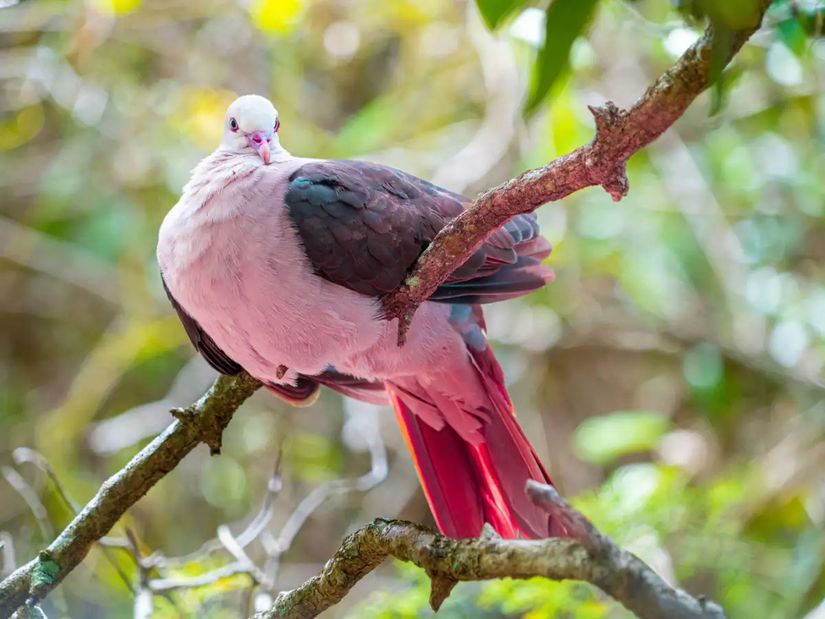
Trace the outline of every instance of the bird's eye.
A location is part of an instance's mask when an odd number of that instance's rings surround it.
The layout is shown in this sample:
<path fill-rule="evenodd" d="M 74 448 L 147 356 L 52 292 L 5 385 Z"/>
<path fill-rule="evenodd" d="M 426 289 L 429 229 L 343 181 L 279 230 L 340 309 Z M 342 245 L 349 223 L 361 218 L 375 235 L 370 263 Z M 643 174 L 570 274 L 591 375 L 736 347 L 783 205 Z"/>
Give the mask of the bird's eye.
<path fill-rule="evenodd" d="M 233 117 L 232 117 L 229 122 L 230 128 L 233 132 L 237 132 L 239 127 L 238 124 L 237 120 Z"/>
<path fill-rule="evenodd" d="M 276 134 L 279 130 L 280 126 L 280 121 L 277 117 L 276 120 L 274 127 L 274 131 Z"/>

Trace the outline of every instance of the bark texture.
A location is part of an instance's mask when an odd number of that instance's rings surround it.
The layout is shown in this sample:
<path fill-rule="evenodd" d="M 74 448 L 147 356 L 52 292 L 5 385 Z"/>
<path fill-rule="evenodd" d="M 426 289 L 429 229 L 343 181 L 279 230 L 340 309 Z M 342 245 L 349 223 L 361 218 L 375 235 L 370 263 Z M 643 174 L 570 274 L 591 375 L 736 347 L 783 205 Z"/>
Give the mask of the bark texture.
<path fill-rule="evenodd" d="M 461 265 L 474 253 L 493 231 L 515 215 L 530 212 L 546 203 L 556 201 L 586 187 L 601 185 L 617 202 L 627 194 L 629 187 L 626 171 L 627 160 L 636 152 L 657 138 L 681 116 L 698 95 L 708 87 L 718 67 L 719 50 L 724 49 L 724 67 L 759 26 L 761 19 L 752 28 L 734 34 L 732 41 L 727 31 L 718 37 L 710 25 L 701 37 L 664 73 L 658 78 L 629 110 L 622 110 L 609 101 L 602 106 L 589 108 L 595 119 L 595 136 L 592 142 L 539 168 L 527 172 L 479 195 L 467 209 L 442 229 L 416 263 L 403 285 L 383 298 L 383 307 L 386 317 L 399 320 L 399 345 L 403 345 L 407 328 L 417 308 Z M 763 14 L 770 1 L 761 0 Z"/>
<path fill-rule="evenodd" d="M 430 603 L 436 611 L 457 582 L 485 580 L 506 577 L 524 579 L 540 576 L 556 580 L 572 579 L 591 582 L 643 619 L 724 619 L 724 611 L 714 603 L 672 587 L 636 556 L 619 548 L 559 496 L 553 487 L 530 481 L 526 490 L 534 502 L 572 526 L 576 539 L 504 540 L 489 532 L 476 539 L 457 540 L 444 537 L 418 525 L 403 521 L 378 519 L 348 536 L 320 573 L 296 589 L 279 594 L 270 610 L 255 615 L 252 619 L 311 618 L 339 602 L 359 580 L 389 557 L 411 562 L 425 570 L 431 581 Z"/>

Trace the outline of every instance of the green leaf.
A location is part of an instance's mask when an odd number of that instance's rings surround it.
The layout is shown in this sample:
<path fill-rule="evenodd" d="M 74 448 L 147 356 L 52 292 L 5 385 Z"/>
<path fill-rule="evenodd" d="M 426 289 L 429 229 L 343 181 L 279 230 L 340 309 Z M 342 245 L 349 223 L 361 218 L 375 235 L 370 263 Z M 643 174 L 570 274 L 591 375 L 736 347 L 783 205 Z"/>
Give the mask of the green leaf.
<path fill-rule="evenodd" d="M 793 9 L 796 15 L 796 19 L 803 31 L 810 36 L 819 37 L 825 33 L 825 3 L 818 6 L 801 6 L 793 5 Z"/>
<path fill-rule="evenodd" d="M 714 24 L 715 30 L 712 41 L 709 78 L 711 84 L 718 85 L 720 78 L 731 55 L 735 41 L 735 33 L 733 30 L 721 25 Z"/>
<path fill-rule="evenodd" d="M 656 447 L 660 438 L 667 432 L 670 426 L 670 421 L 659 412 L 641 411 L 617 411 L 603 416 L 591 418 L 583 422 L 575 431 L 573 444 L 576 454 L 585 461 L 602 465 L 607 464 L 624 455 L 646 451 Z"/>
<path fill-rule="evenodd" d="M 728 103 L 728 96 L 733 85 L 742 75 L 744 71 L 741 66 L 735 65 L 723 71 L 713 86 L 710 92 L 710 102 L 709 115 L 713 116 L 719 113 Z"/>
<path fill-rule="evenodd" d="M 709 17 L 716 27 L 721 27 L 736 31 L 751 28 L 757 26 L 761 18 L 762 12 L 760 0 L 726 0 L 722 2 L 715 0 L 699 0 L 698 4 L 705 14 Z"/>
<path fill-rule="evenodd" d="M 711 48 L 709 79 L 711 86 L 711 103 L 709 115 L 716 115 L 722 108 L 725 102 L 729 82 L 725 77 L 725 68 L 732 53 L 735 37 L 734 31 L 722 26 L 716 26 Z"/>
<path fill-rule="evenodd" d="M 477 5 L 482 16 L 489 29 L 494 30 L 510 15 L 517 9 L 522 7 L 525 3 L 525 0 L 477 0 Z"/>
<path fill-rule="evenodd" d="M 777 24 L 776 31 L 778 39 L 798 57 L 803 57 L 808 49 L 809 44 L 808 35 L 798 15 L 796 19 L 787 19 Z M 823 17 L 825 17 L 825 7 L 823 10 Z"/>
<path fill-rule="evenodd" d="M 547 9 L 544 44 L 539 52 L 535 63 L 530 97 L 526 106 L 526 113 L 532 113 L 545 97 L 561 74 L 568 66 L 571 47 L 578 36 L 584 32 L 594 13 L 598 0 L 554 0 Z"/>

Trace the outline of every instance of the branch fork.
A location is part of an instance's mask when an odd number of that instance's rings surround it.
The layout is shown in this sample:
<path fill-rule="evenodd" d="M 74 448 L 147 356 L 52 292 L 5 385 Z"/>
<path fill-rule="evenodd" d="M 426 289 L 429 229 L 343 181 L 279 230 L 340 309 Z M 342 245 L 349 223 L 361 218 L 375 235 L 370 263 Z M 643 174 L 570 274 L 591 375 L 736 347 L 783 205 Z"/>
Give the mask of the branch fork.
<path fill-rule="evenodd" d="M 585 187 L 600 185 L 616 201 L 628 193 L 626 163 L 633 154 L 654 140 L 672 125 L 710 84 L 718 71 L 717 60 L 725 66 L 758 27 L 757 23 L 752 27 L 738 32 L 723 46 L 718 46 L 720 34 L 711 27 L 664 73 L 653 83 L 631 108 L 623 110 L 611 102 L 589 108 L 595 119 L 596 135 L 590 143 L 537 169 L 529 171 L 478 196 L 467 209 L 441 230 L 415 264 L 404 285 L 382 298 L 383 311 L 388 320 L 398 319 L 398 345 L 403 345 L 415 311 L 451 274 L 468 259 L 493 231 L 515 215 L 531 212 L 545 203 L 560 200 Z M 726 50 L 726 56 L 718 59 L 710 52 L 715 48 Z M 771 0 L 760 0 L 760 16 L 767 8 Z"/>
<path fill-rule="evenodd" d="M 210 455 L 220 455 L 222 446 L 222 435 L 224 427 L 213 417 L 205 417 L 202 419 L 197 419 L 198 413 L 194 405 L 184 408 L 176 407 L 169 410 L 170 414 L 180 423 L 196 430 L 200 435 L 200 440 L 208 446 L 210 450 Z"/>

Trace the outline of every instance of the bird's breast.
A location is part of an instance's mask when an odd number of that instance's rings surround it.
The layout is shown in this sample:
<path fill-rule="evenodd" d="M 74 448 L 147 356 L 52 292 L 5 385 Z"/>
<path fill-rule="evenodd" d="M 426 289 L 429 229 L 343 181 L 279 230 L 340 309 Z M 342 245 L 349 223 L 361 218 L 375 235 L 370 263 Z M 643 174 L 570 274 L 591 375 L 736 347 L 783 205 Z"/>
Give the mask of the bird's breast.
<path fill-rule="evenodd" d="M 322 279 L 313 272 L 285 209 L 283 200 L 288 174 L 278 175 L 267 169 L 262 174 L 250 176 L 247 182 L 225 183 L 220 191 L 207 196 L 198 191 L 187 191 L 162 226 L 158 249 L 158 257 L 166 283 L 176 300 L 232 359 L 259 378 L 272 378 L 280 365 L 305 374 L 315 374 L 368 348 L 379 338 L 384 327 L 383 322 L 376 319 L 376 305 L 374 300 Z"/>

